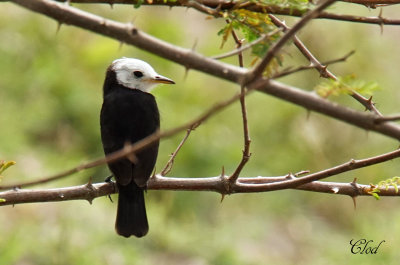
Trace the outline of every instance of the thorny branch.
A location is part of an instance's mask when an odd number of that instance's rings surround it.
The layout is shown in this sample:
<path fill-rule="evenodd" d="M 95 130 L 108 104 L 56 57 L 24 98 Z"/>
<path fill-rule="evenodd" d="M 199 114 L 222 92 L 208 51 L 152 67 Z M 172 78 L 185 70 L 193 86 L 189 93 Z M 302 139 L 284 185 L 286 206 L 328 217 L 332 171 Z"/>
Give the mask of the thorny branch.
<path fill-rule="evenodd" d="M 333 73 L 328 70 L 326 65 L 321 64 L 317 58 L 312 54 L 298 37 L 294 35 L 293 40 L 295 45 L 299 50 L 309 61 L 311 65 L 317 69 L 322 77 L 337 80 L 337 77 Z M 367 109 L 373 112 L 378 116 L 382 116 L 378 109 L 377 109 L 372 101 L 372 99 L 368 99 L 363 96 L 356 91 L 352 91 L 351 96 L 363 105 Z M 291 30 L 285 23 L 281 21 L 273 15 L 269 15 L 270 19 L 276 26 L 284 28 L 284 31 Z"/>
<path fill-rule="evenodd" d="M 164 132 L 158 132 L 139 142 L 132 145 L 128 145 L 123 149 L 109 156 L 86 163 L 48 178 L 26 183 L 5 186 L 1 186 L 0 189 L 8 189 L 42 183 L 70 175 L 76 172 L 129 156 L 160 138 L 168 137 L 202 122 L 212 115 L 226 106 L 244 97 L 244 82 L 248 88 L 247 92 L 254 89 L 277 97 L 365 129 L 375 131 L 395 138 L 400 140 L 400 127 L 386 122 L 390 120 L 398 120 L 373 114 L 364 113 L 343 107 L 318 97 L 313 94 L 274 81 L 260 78 L 261 73 L 270 60 L 291 37 L 295 39 L 295 33 L 300 29 L 310 20 L 315 17 L 345 20 L 365 23 L 388 24 L 400 24 L 400 20 L 389 20 L 381 17 L 369 18 L 331 14 L 321 11 L 335 0 L 326 1 L 305 15 L 295 10 L 290 14 L 283 9 L 278 9 L 274 14 L 284 13 L 288 15 L 302 16 L 299 22 L 285 33 L 253 72 L 216 61 L 189 50 L 180 48 L 150 36 L 130 24 L 123 24 L 94 15 L 69 6 L 63 5 L 47 0 L 12 0 L 16 3 L 29 9 L 46 15 L 56 20 L 61 24 L 71 24 L 115 39 L 138 47 L 176 62 L 190 69 L 196 69 L 241 85 L 243 92 L 215 106 L 194 121 Z M 148 189 L 201 190 L 215 191 L 225 194 L 245 192 L 258 192 L 292 188 L 354 196 L 361 195 L 367 195 L 370 189 L 369 185 L 318 182 L 318 180 L 359 168 L 381 163 L 400 156 L 400 151 L 397 150 L 386 154 L 362 160 L 353 160 L 342 165 L 298 178 L 290 174 L 284 177 L 270 178 L 266 177 L 250 178 L 238 178 L 241 170 L 240 163 L 234 175 L 236 181 L 227 188 L 225 182 L 230 180 L 225 176 L 198 179 L 166 178 L 157 175 L 150 179 Z M 89 184 L 83 186 L 66 188 L 59 193 L 60 189 L 48 190 L 46 201 L 51 201 L 71 199 L 86 199 L 90 201 L 96 197 L 114 193 L 116 188 L 111 184 Z M 2 205 L 18 203 L 18 199 L 9 199 L 21 195 L 25 202 L 44 201 L 42 191 L 14 190 L 0 193 L 0 198 L 7 200 Z M 229 5 L 234 9 L 235 2 L 224 2 L 212 0 L 204 0 L 197 2 L 207 8 L 200 11 L 215 14 Z M 245 152 L 249 153 L 249 148 L 246 152 L 246 143 L 250 144 L 250 139 L 246 131 L 247 123 L 244 104 L 242 104 L 243 125 L 245 133 Z M 303 50 L 307 55 L 311 62 L 319 67 L 324 67 L 303 45 Z M 250 3 L 245 7 L 252 11 L 267 12 L 265 8 Z M 393 187 L 379 195 L 383 196 L 398 196 Z M 109 0 L 108 3 L 128 3 L 123 0 Z M 26 199 L 25 195 L 32 195 L 31 199 Z M 157 0 L 153 4 L 163 4 Z M 175 152 L 174 158 L 179 150 L 179 146 Z M 186 2 L 175 2 L 180 5 Z M 70 2 L 86 2 L 74 0 Z"/>
<path fill-rule="evenodd" d="M 242 152 L 242 158 L 239 164 L 233 174 L 229 178 L 230 185 L 236 182 L 242 170 L 250 158 L 251 153 L 250 152 L 250 147 L 251 141 L 249 133 L 248 121 L 247 114 L 246 101 L 245 97 L 246 93 L 246 88 L 242 84 L 241 88 L 240 107 L 241 105 L 242 120 L 243 128 L 244 148 Z M 236 48 L 239 49 L 242 47 L 242 40 L 239 39 L 234 30 L 232 32 L 232 36 L 236 44 Z M 244 67 L 242 51 L 238 55 L 239 66 Z"/>
<path fill-rule="evenodd" d="M 183 65 L 186 69 L 195 69 L 214 76 L 240 84 L 244 82 L 248 70 L 233 66 L 201 55 L 189 49 L 183 49 L 149 35 L 139 30 L 131 24 L 125 24 L 103 18 L 66 5 L 47 0 L 12 0 L 17 4 L 36 12 L 41 13 L 63 23 L 77 26 L 102 35 L 110 37 L 121 42 L 130 44 L 147 51 Z M 272 80 L 255 80 L 252 84 L 248 84 L 248 88 L 256 88 L 260 91 L 304 107 L 307 109 L 318 112 L 361 128 L 378 132 L 396 139 L 400 139 L 400 127 L 387 122 L 378 124 L 375 123 L 376 116 L 353 110 L 336 104 L 322 98 L 318 97 L 312 92 L 306 92 L 296 88 L 288 86 Z"/>
<path fill-rule="evenodd" d="M 225 182 L 230 180 L 223 176 L 203 178 L 180 178 L 164 177 L 160 175 L 156 175 L 151 178 L 147 184 L 148 190 L 176 190 L 199 191 L 211 191 L 218 192 L 222 194 L 258 192 L 262 192 L 286 189 L 293 189 L 336 194 L 348 195 L 352 197 L 361 196 L 371 196 L 372 185 L 362 185 L 354 182 L 348 183 L 323 182 L 317 181 L 334 175 L 385 162 L 400 157 L 400 149 L 373 157 L 359 160 L 350 160 L 349 162 L 336 166 L 332 168 L 309 174 L 303 177 L 296 177 L 292 174 L 278 177 L 268 177 L 238 178 L 236 182 L 226 186 Z M 91 202 L 94 198 L 111 194 L 116 193 L 116 188 L 113 183 L 105 183 L 89 184 L 74 187 L 53 189 L 37 190 L 13 190 L 0 192 L 0 206 L 34 202 L 40 202 L 59 201 L 83 199 Z M 381 188 L 379 194 L 381 196 L 399 196 L 400 194 L 395 187 Z"/>
<path fill-rule="evenodd" d="M 272 76 L 271 79 L 275 79 L 290 75 L 291 74 L 306 70 L 314 69 L 319 66 L 311 64 L 310 64 L 309 65 L 305 65 L 294 68 L 293 67 L 289 67 L 280 72 L 277 73 Z M 326 66 L 326 67 L 333 64 L 337 63 L 344 62 L 351 56 L 355 53 L 354 49 L 353 51 L 351 51 L 345 55 L 339 58 L 323 62 L 321 62 L 321 65 Z"/>
<path fill-rule="evenodd" d="M 31 190 L 29 189 L 0 192 L 0 198 L 4 200 L 0 202 L 0 206 L 13 205 L 27 203 L 54 202 L 76 200 L 86 200 L 91 203 L 95 198 L 110 195 L 118 192 L 114 183 L 103 183 L 87 184 L 78 186 L 50 189 L 39 189 Z M 222 193 L 222 188 L 219 177 L 201 178 L 180 178 L 164 177 L 158 175 L 148 181 L 148 189 L 161 190 L 177 190 L 200 191 L 213 191 Z M 316 181 L 301 185 L 292 189 L 342 195 L 347 195 L 352 197 L 359 196 L 371 196 L 369 192 L 372 186 L 359 184 L 328 182 Z M 286 175 L 281 177 L 266 177 L 244 178 L 239 178 L 238 182 L 243 183 L 262 184 L 275 182 L 287 179 Z M 382 189 L 379 196 L 399 196 L 394 187 L 390 187 L 387 189 Z"/>
<path fill-rule="evenodd" d="M 238 7 L 238 1 L 214 0 L 202 0 L 176 1 L 153 0 L 151 1 L 143 1 L 141 5 L 149 5 L 156 6 L 154 5 L 174 7 L 186 7 L 193 8 L 200 12 L 214 16 L 219 16 L 219 12 L 223 12 L 233 10 Z M 381 25 L 400 25 L 400 19 L 394 18 L 396 19 L 385 18 L 381 16 L 369 17 L 358 16 L 352 15 L 338 14 L 327 12 L 322 12 L 315 18 L 359 23 L 363 23 Z M 277 5 L 262 5 L 256 2 L 251 2 L 249 1 L 239 7 L 254 12 L 299 17 L 303 16 L 305 12 L 310 10 L 301 10 L 293 8 L 283 8 Z M 111 5 L 120 4 L 133 5 L 137 4 L 140 0 L 105 0 L 107 1 L 99 0 L 67 0 L 71 3 L 92 4 L 107 4 Z M 356 0 L 352 1 L 350 0 L 344 2 L 359 2 L 359 3 L 372 8 L 380 6 L 378 2 L 386 5 L 389 3 L 381 3 L 384 2 L 391 2 L 391 4 L 399 4 L 399 0 L 388 1 L 372 0 Z M 61 2 L 66 2 L 66 0 L 55 0 Z M 0 1 L 11 1 L 9 0 L 0 0 Z"/>

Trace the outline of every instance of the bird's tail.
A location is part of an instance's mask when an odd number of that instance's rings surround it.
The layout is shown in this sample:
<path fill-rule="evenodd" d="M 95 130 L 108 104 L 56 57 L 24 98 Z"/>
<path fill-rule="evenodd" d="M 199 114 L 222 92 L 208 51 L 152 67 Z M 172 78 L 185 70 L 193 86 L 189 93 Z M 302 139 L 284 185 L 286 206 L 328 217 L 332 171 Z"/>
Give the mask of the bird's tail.
<path fill-rule="evenodd" d="M 117 233 L 122 236 L 127 237 L 133 235 L 137 237 L 142 237 L 146 235 L 149 229 L 148 224 L 145 206 L 144 194 L 144 190 L 136 185 L 135 181 L 131 181 L 131 183 L 127 185 L 123 185 L 117 184 L 119 190 L 118 205 L 116 221 L 115 228 Z"/>

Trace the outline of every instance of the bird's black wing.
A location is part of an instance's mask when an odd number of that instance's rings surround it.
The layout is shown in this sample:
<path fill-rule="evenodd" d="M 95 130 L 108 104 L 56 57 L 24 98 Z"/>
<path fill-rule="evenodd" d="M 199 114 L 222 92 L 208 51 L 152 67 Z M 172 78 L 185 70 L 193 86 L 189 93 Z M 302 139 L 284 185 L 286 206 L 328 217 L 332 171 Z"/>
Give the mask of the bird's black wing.
<path fill-rule="evenodd" d="M 159 114 L 155 99 L 151 94 L 136 90 L 117 88 L 113 91 L 105 95 L 100 117 L 101 129 L 101 133 L 104 150 L 106 155 L 122 149 L 125 144 L 139 141 L 155 132 L 159 127 Z M 133 179 L 139 187 L 144 187 L 151 174 L 155 164 L 158 152 L 158 141 L 145 149 L 139 152 L 135 155 L 136 161 L 134 165 L 129 159 L 122 159 L 109 164 L 110 169 L 114 175 L 118 183 L 122 185 L 128 185 Z"/>

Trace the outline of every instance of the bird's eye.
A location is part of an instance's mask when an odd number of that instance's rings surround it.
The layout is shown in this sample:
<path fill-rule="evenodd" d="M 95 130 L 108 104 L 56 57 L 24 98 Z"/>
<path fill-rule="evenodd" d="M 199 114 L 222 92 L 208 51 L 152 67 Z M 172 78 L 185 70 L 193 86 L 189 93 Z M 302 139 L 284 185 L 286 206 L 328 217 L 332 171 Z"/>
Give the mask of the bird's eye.
<path fill-rule="evenodd" d="M 134 71 L 133 73 L 135 77 L 139 78 L 143 76 L 143 73 L 140 71 Z"/>

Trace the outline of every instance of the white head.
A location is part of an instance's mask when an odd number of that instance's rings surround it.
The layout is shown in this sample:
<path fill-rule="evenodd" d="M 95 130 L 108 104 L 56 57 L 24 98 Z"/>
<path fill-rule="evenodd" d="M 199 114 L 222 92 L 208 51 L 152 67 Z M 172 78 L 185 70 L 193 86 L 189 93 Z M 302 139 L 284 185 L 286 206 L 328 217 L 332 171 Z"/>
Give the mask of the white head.
<path fill-rule="evenodd" d="M 116 74 L 116 79 L 119 84 L 132 89 L 138 89 L 144 92 L 150 92 L 152 88 L 161 83 L 170 84 L 175 84 L 175 82 L 170 79 L 160 75 L 156 73 L 154 69 L 147 63 L 143 61 L 137 59 L 129 58 L 122 58 L 116 60 L 112 62 L 111 68 Z"/>

